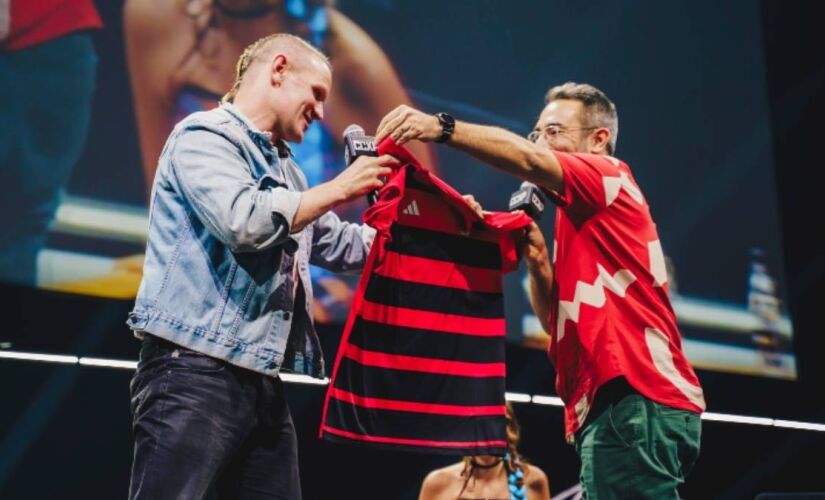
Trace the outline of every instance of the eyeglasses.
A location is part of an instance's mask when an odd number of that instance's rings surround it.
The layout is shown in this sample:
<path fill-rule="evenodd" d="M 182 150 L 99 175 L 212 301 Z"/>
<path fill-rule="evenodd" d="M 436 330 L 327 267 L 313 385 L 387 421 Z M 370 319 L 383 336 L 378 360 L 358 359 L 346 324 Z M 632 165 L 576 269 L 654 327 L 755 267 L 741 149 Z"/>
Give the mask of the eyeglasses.
<path fill-rule="evenodd" d="M 534 130 L 527 135 L 527 137 L 531 142 L 536 143 L 542 135 L 545 135 L 547 141 L 554 139 L 560 135 L 567 132 L 580 131 L 594 130 L 600 127 L 587 127 L 569 128 L 556 124 L 551 124 L 546 126 L 543 130 Z"/>

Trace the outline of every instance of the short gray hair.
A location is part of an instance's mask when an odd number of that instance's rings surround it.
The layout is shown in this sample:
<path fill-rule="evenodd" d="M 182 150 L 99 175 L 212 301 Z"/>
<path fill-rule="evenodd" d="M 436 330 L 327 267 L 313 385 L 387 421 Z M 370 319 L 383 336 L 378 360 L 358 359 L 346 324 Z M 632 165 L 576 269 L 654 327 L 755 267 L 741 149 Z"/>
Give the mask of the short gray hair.
<path fill-rule="evenodd" d="M 602 91 L 591 85 L 573 82 L 568 82 L 549 88 L 545 98 L 545 105 L 556 100 L 577 100 L 583 104 L 584 113 L 582 126 L 605 128 L 609 130 L 611 136 L 608 145 L 608 154 L 613 155 L 616 149 L 618 134 L 618 117 L 615 104 Z"/>

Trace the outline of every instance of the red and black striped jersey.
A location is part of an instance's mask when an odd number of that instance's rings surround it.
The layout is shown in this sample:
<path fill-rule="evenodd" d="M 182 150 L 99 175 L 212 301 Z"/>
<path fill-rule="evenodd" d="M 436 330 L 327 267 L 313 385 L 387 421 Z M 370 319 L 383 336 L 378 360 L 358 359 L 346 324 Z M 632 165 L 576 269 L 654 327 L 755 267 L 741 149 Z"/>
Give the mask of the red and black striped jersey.
<path fill-rule="evenodd" d="M 502 275 L 518 267 L 517 240 L 531 220 L 522 213 L 487 213 L 482 220 L 453 188 L 419 165 L 406 149 L 384 140 L 378 152 L 391 154 L 406 161 L 380 191 L 378 201 L 364 213 L 364 221 L 378 230 L 346 324 L 325 401 L 320 433 L 323 438 L 335 441 L 367 443 L 382 447 L 461 455 L 502 454 L 506 451 L 505 416 L 505 328 Z"/>

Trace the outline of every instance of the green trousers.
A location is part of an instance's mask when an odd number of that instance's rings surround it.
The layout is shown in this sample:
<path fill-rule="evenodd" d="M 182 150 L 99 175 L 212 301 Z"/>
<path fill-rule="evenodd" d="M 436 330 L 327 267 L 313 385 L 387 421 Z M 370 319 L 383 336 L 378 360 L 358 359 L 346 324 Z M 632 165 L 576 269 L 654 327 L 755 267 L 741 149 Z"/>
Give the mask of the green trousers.
<path fill-rule="evenodd" d="M 628 499 L 679 499 L 677 487 L 682 484 L 698 457 L 700 445 L 701 423 L 698 414 L 661 405 L 646 398 L 631 388 L 622 378 L 609 382 L 600 389 L 585 425 L 576 435 L 575 446 L 581 460 L 580 480 L 585 498 L 589 500 Z"/>

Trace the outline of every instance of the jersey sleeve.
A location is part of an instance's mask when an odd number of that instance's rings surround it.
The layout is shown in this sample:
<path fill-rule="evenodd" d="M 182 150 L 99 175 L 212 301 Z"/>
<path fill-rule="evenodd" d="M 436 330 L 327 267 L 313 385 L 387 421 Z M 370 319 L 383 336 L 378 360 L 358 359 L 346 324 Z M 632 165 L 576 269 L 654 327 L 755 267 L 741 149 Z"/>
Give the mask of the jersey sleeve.
<path fill-rule="evenodd" d="M 517 270 L 521 256 L 521 247 L 523 246 L 524 230 L 533 221 L 524 212 L 486 212 L 484 218 L 485 223 L 493 228 L 495 228 L 498 234 L 498 240 L 501 253 L 502 269 L 502 273 L 507 273 Z"/>
<path fill-rule="evenodd" d="M 620 162 L 614 158 L 608 156 L 578 153 L 553 152 L 561 164 L 564 180 L 564 187 L 561 193 L 553 191 L 547 193 L 555 203 L 569 212 L 573 212 L 583 215 L 592 215 L 608 204 L 605 179 L 617 178 L 620 174 L 619 167 Z"/>

